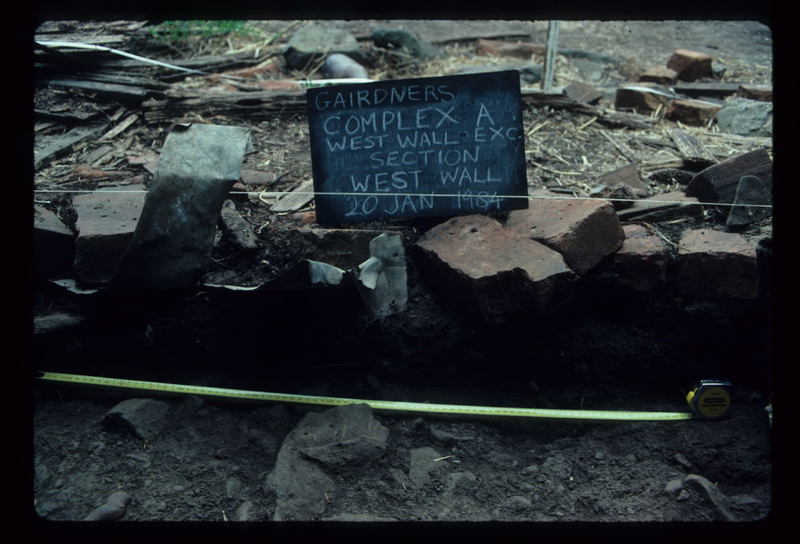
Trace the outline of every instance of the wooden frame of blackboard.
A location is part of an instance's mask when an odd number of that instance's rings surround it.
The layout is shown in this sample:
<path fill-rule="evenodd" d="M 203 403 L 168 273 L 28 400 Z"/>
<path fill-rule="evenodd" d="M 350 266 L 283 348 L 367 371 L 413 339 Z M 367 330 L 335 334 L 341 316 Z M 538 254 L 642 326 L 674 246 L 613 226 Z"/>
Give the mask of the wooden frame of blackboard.
<path fill-rule="evenodd" d="M 320 87 L 307 90 L 309 129 L 317 222 L 322 225 L 394 220 L 418 217 L 442 217 L 528 208 L 519 71 L 509 70 L 475 74 L 409 79 Z"/>

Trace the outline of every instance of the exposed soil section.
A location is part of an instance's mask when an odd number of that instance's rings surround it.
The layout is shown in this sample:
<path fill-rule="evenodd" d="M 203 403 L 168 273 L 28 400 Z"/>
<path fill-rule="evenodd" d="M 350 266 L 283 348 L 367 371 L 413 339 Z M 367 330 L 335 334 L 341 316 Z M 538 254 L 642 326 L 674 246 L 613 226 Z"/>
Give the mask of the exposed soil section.
<path fill-rule="evenodd" d="M 349 288 L 262 292 L 257 296 L 217 289 L 131 298 L 107 293 L 77 294 L 47 282 L 36 283 L 33 316 L 61 313 L 82 316 L 80 324 L 33 337 L 32 369 L 189 384 L 348 398 L 568 409 L 685 411 L 685 393 L 701 378 L 729 379 L 735 384 L 730 416 L 720 421 L 604 422 L 441 417 L 375 412 L 374 417 L 389 430 L 385 453 L 352 468 L 322 468 L 335 484 L 321 512 L 308 520 L 381 521 L 687 522 L 765 520 L 772 510 L 771 380 L 772 338 L 771 293 L 749 302 L 690 300 L 666 292 L 638 296 L 587 278 L 574 302 L 545 318 L 521 314 L 502 326 L 488 326 L 458 311 L 420 276 L 412 246 L 437 220 L 361 226 L 401 233 L 408 250 L 408 309 L 379 321 L 368 317 Z M 272 521 L 280 499 L 267 480 L 286 438 L 316 406 L 261 404 L 37 383 L 33 393 L 33 507 L 40 521 L 81 521 L 117 490 L 130 494 L 125 521 Z M 260 191 L 289 191 L 311 177 L 307 119 L 301 114 L 260 119 L 213 117 L 201 121 L 250 127 L 254 146 L 243 167 L 273 174 L 273 178 L 232 197 L 259 240 L 259 249 L 245 252 L 224 235 L 216 246 L 204 282 L 251 287 L 276 279 L 305 259 L 318 259 L 319 246 L 298 228 L 310 219 L 309 210 L 277 215 Z M 709 53 L 727 68 L 722 80 L 771 85 L 772 61 L 770 29 L 752 22 L 609 22 L 563 21 L 559 46 L 620 58 L 620 62 L 593 66 L 575 56 L 558 56 L 557 85 L 586 80 L 607 94 L 637 66 L 663 65 L 677 47 Z M 545 107 L 524 111 L 529 187 L 552 186 L 586 195 L 594 178 L 630 163 L 602 132 L 615 135 L 652 162 L 641 164 L 644 176 L 668 165 L 675 152 L 658 155 L 671 124 L 662 119 L 649 131 L 612 130 L 580 114 Z M 378 58 L 376 65 L 386 78 L 438 75 L 455 66 L 508 61 L 476 56 L 474 37 L 498 38 L 519 31 L 519 40 L 545 43 L 547 22 L 405 21 L 396 23 L 444 49 L 446 57 L 402 68 Z M 113 148 L 101 168 L 130 174 L 119 183 L 150 182 L 143 158 L 161 149 L 167 124 L 139 125 L 108 142 L 89 142 L 35 172 L 35 187 L 92 190 L 120 181 L 80 177 L 74 169 L 103 144 Z M 167 403 L 158 434 L 149 440 L 103 422 L 109 409 L 129 398 L 153 398 Z M 85 94 L 52 90 L 36 92 L 36 109 L 83 111 L 96 103 Z M 751 142 L 722 139 L 711 131 L 688 129 L 722 160 L 756 148 Z M 72 229 L 76 220 L 70 192 L 40 197 Z M 388 22 L 325 21 L 323 25 L 352 31 L 363 42 L 371 30 Z M 697 221 L 687 218 L 655 225 L 673 243 Z M 754 240 L 772 236 L 771 218 L 749 226 L 743 234 Z M 286 28 L 288 20 L 253 23 L 266 36 Z M 708 210 L 705 228 L 724 229 L 724 222 Z M 355 267 L 363 260 L 354 255 L 340 267 Z M 140 55 L 159 50 L 143 43 Z M 192 76 L 181 84 L 191 86 L 202 79 Z M 117 105 L 98 104 L 112 114 Z M 653 186 L 662 193 L 678 186 Z"/>

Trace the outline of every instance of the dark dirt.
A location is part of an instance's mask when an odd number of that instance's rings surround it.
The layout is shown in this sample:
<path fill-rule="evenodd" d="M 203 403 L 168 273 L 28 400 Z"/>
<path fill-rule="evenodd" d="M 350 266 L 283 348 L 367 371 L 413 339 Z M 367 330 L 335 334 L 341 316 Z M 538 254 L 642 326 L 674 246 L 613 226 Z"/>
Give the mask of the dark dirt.
<path fill-rule="evenodd" d="M 407 311 L 376 322 L 366 315 L 351 290 L 266 292 L 255 298 L 211 289 L 134 300 L 111 295 L 77 295 L 48 283 L 36 283 L 33 316 L 63 312 L 86 316 L 79 326 L 33 338 L 32 369 L 270 391 L 355 398 L 524 407 L 682 411 L 687 390 L 700 378 L 726 378 L 735 384 L 731 416 L 720 421 L 590 423 L 569 421 L 448 418 L 375 413 L 390 432 L 385 454 L 357 468 L 331 474 L 337 488 L 316 520 L 329 519 L 424 521 L 685 522 L 768 519 L 773 508 L 772 425 L 767 409 L 773 391 L 771 294 L 751 304 L 727 304 L 681 299 L 665 292 L 643 297 L 608 289 L 599 278 L 587 280 L 577 300 L 546 320 L 521 314 L 504 326 L 488 327 L 459 312 L 422 280 L 409 250 L 409 302 Z M 252 404 L 195 397 L 158 397 L 170 405 L 163 430 L 147 443 L 124 431 L 103 426 L 103 415 L 120 401 L 148 395 L 36 382 L 33 394 L 32 505 L 39 521 L 81 520 L 119 489 L 131 495 L 124 521 L 271 521 L 278 500 L 266 481 L 285 437 L 312 407 Z M 625 58 L 622 64 L 607 66 L 593 84 L 613 86 L 633 64 L 661 65 L 678 46 L 706 52 L 724 61 L 728 81 L 770 83 L 772 75 L 771 37 L 765 26 L 746 22 L 602 22 L 566 21 L 561 29 L 561 46 Z M 586 124 L 588 117 L 563 111 L 535 108 L 525 112 L 525 131 L 546 122 L 527 142 L 530 187 L 554 184 L 584 190 L 592 178 L 628 163 L 599 132 L 612 132 L 640 151 L 653 150 L 635 137 L 664 138 L 660 129 L 635 133 Z M 205 282 L 255 286 L 275 278 L 306 258 L 314 259 L 320 248 L 295 229 L 309 214 L 274 215 L 257 195 L 237 195 L 236 206 L 258 234 L 260 249 L 245 254 L 224 237 L 216 248 Z M 205 119 L 214 122 L 252 126 L 255 150 L 244 165 L 284 176 L 268 190 L 291 190 L 311 175 L 306 118 L 285 116 L 257 124 L 245 119 Z M 503 28 L 527 29 L 533 42 L 544 43 L 547 23 L 412 22 L 403 23 L 424 38 L 483 29 L 488 36 Z M 127 137 L 122 152 L 105 166 L 149 179 L 146 171 L 123 157 L 161 148 L 165 126 L 141 126 Z M 36 172 L 36 185 L 92 189 L 97 183 L 75 178 L 71 169 L 97 145 L 90 143 Z M 425 486 L 406 486 L 412 449 L 430 447 L 442 457 Z M 695 473 L 716 484 L 726 500 L 722 506 L 700 488 L 686 485 L 683 492 L 664 491 L 670 481 Z M 376 226 L 401 232 L 408 247 L 436 221 Z M 451 59 L 479 64 L 471 42 L 443 43 Z M 47 197 L 47 204 L 71 227 L 75 220 L 69 195 Z M 580 77 L 581 67 L 559 56 L 559 85 Z M 656 225 L 673 242 L 693 220 Z M 365 32 L 376 23 L 326 21 L 326 25 Z M 759 239 L 772 234 L 769 219 L 750 228 L 746 234 Z M 716 147 L 719 158 L 750 150 L 745 143 Z M 435 69 L 424 64 L 391 74 L 396 77 L 423 75 Z M 259 22 L 267 33 L 287 26 L 282 22 Z M 723 228 L 711 215 L 708 227 Z"/>

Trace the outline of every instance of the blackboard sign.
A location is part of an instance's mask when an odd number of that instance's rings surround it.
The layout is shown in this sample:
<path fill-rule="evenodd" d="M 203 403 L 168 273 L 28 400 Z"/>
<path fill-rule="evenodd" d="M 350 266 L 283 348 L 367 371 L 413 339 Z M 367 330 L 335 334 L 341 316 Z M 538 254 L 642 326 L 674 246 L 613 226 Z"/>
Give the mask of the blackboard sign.
<path fill-rule="evenodd" d="M 527 208 L 527 198 L 513 198 L 527 195 L 527 185 L 518 70 L 319 87 L 308 90 L 309 126 L 317 221 L 323 225 L 432 216 L 449 216 Z"/>

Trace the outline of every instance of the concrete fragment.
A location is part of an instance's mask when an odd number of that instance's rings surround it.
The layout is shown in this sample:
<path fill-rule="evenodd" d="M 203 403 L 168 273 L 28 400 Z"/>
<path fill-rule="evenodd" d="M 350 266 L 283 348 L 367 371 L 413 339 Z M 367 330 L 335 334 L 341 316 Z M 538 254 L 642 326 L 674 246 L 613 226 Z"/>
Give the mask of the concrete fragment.
<path fill-rule="evenodd" d="M 107 190 L 99 190 L 93 193 L 78 195 L 73 198 L 73 206 L 77 215 L 76 228 L 78 235 L 75 241 L 75 250 L 74 271 L 78 280 L 85 284 L 96 285 L 109 282 L 132 239 L 145 203 L 146 189 L 144 185 L 132 185 L 123 192 Z"/>
<path fill-rule="evenodd" d="M 527 209 L 511 211 L 505 225 L 507 229 L 540 242 L 557 251 L 562 255 L 567 265 L 579 275 L 583 275 L 605 258 L 620 248 L 624 240 L 624 233 L 618 216 L 610 203 L 603 201 L 568 199 L 534 199 Z"/>
<path fill-rule="evenodd" d="M 621 248 L 613 256 L 612 260 L 614 272 L 616 273 L 618 282 L 640 292 L 646 292 L 664 285 L 666 281 L 666 273 L 669 254 L 665 242 L 658 236 L 648 230 L 645 226 L 637 224 L 623 225 L 625 240 Z"/>
<path fill-rule="evenodd" d="M 74 241 L 75 237 L 71 230 L 65 225 L 55 213 L 40 205 L 34 205 L 34 270 L 36 275 L 41 278 L 51 278 L 69 272 L 72 268 L 74 257 Z"/>
<path fill-rule="evenodd" d="M 375 419 L 368 404 L 351 404 L 330 409 L 320 413 L 313 412 L 307 413 L 292 433 L 292 445 L 305 455 L 330 466 L 356 465 L 366 463 L 381 456 L 387 447 L 388 429 Z"/>
<path fill-rule="evenodd" d="M 433 281 L 438 283 L 444 293 L 475 311 L 488 323 L 504 322 L 510 313 L 524 310 L 545 311 L 556 308 L 571 297 L 576 276 L 568 267 L 559 253 L 517 232 L 504 228 L 498 221 L 482 215 L 456 217 L 428 231 L 416 244 L 420 251 L 420 263 Z"/>
<path fill-rule="evenodd" d="M 104 417 L 103 424 L 108 428 L 123 428 L 134 434 L 139 439 L 151 441 L 155 438 L 165 425 L 165 420 L 170 408 L 168 403 L 152 399 L 142 398 L 134 398 L 120 402 L 109 410 Z"/>
<path fill-rule="evenodd" d="M 676 290 L 682 295 L 713 298 L 754 299 L 758 297 L 759 289 L 758 268 L 755 245 L 740 235 L 708 229 L 689 229 L 684 232 L 679 242 L 675 271 Z"/>
<path fill-rule="evenodd" d="M 399 234 L 383 233 L 370 241 L 370 249 L 371 257 L 359 265 L 359 280 L 361 287 L 360 291 L 370 313 L 379 319 L 405 310 L 407 302 L 407 277 L 405 253 L 402 238 Z"/>
<path fill-rule="evenodd" d="M 94 510 L 85 517 L 83 521 L 115 521 L 123 518 L 127 512 L 127 507 L 131 500 L 131 496 L 126 491 L 116 491 L 107 498 L 106 503 Z"/>
<path fill-rule="evenodd" d="M 694 81 L 701 78 L 713 76 L 712 65 L 712 57 L 706 54 L 694 51 L 683 49 L 677 49 L 672 55 L 667 62 L 667 67 L 675 71 L 679 80 L 684 81 Z"/>
<path fill-rule="evenodd" d="M 757 176 L 766 186 L 772 192 L 772 161 L 766 148 L 762 148 L 742 154 L 715 165 L 709 167 L 697 173 L 686 187 L 685 192 L 687 196 L 695 197 L 705 202 L 713 202 L 732 203 L 741 177 L 747 175 Z"/>
<path fill-rule="evenodd" d="M 430 482 L 435 475 L 443 472 L 446 466 L 442 461 L 435 461 L 443 456 L 434 449 L 430 447 L 421 447 L 410 450 L 410 466 L 408 476 L 411 482 L 415 487 L 419 488 Z"/>
<path fill-rule="evenodd" d="M 722 106 L 717 104 L 705 101 L 689 99 L 675 99 L 669 105 L 666 112 L 665 117 L 670 120 L 693 126 L 706 126 L 710 120 L 714 118 L 718 113 Z"/>
<path fill-rule="evenodd" d="M 357 78 L 364 79 L 368 78 L 367 70 L 360 64 L 346 55 L 335 53 L 327 57 L 323 65 L 323 73 L 327 79 L 340 79 Z"/>
<path fill-rule="evenodd" d="M 297 70 L 309 69 L 326 55 L 338 53 L 345 55 L 360 62 L 362 55 L 357 40 L 352 34 L 344 30 L 323 28 L 316 25 L 306 25 L 301 28 L 289 39 L 284 54 L 287 67 Z"/>
<path fill-rule="evenodd" d="M 250 250 L 259 248 L 258 239 L 249 223 L 239 214 L 233 201 L 229 199 L 223 203 L 221 214 L 221 220 L 226 232 L 234 244 L 244 250 Z"/>
<path fill-rule="evenodd" d="M 702 492 L 708 498 L 715 508 L 718 521 L 736 521 L 735 517 L 730 511 L 730 500 L 720 491 L 718 486 L 702 476 L 695 474 L 688 474 L 684 481 L 684 486 L 693 488 Z"/>
<path fill-rule="evenodd" d="M 716 114 L 717 125 L 722 132 L 745 136 L 772 137 L 773 121 L 773 106 L 771 101 L 761 101 L 735 97 L 727 101 Z"/>
<path fill-rule="evenodd" d="M 766 218 L 772 216 L 772 208 L 755 206 L 752 205 L 762 205 L 767 206 L 772 204 L 772 193 L 767 187 L 757 176 L 747 175 L 740 178 L 734 201 L 735 206 L 731 207 L 726 223 L 727 228 L 734 228 L 741 227 Z"/>

